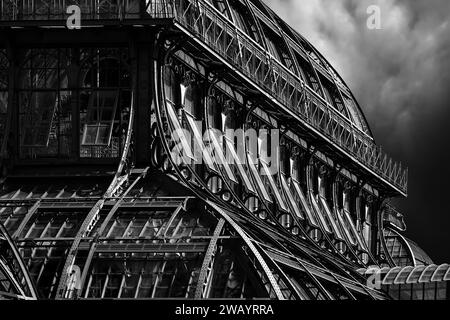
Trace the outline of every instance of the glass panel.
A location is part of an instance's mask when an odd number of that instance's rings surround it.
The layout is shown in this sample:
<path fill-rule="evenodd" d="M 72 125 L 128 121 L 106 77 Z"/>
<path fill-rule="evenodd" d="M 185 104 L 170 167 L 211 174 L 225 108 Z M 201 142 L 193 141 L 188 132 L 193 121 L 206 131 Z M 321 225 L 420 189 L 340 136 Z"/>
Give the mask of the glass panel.
<path fill-rule="evenodd" d="M 366 132 L 368 131 L 365 123 L 364 119 L 360 113 L 356 104 L 352 98 L 350 98 L 343 93 L 342 94 L 342 95 L 345 101 L 345 105 L 346 105 L 348 109 L 352 119 L 358 128 L 359 128 Z"/>
<path fill-rule="evenodd" d="M 126 236 L 131 237 L 139 237 L 139 236 L 143 230 L 148 220 L 146 217 L 134 217 L 129 228 Z"/>
<path fill-rule="evenodd" d="M 5 135 L 5 134 L 7 118 L 8 96 L 8 92 L 0 90 L 0 132 L 2 132 L 2 134 L 0 134 L 0 148 Z M 0 73 L 4 72 L 0 68 Z M 0 83 L 0 89 L 1 87 L 1 81 Z M 0 54 L 0 58 L 1 60 L 1 56 Z"/>
<path fill-rule="evenodd" d="M 7 90 L 8 88 L 9 62 L 8 57 L 5 49 L 0 49 L 0 90 L 5 89 L 3 90 Z M 0 101 L 0 113 L 2 112 L 1 99 Z"/>
<path fill-rule="evenodd" d="M 338 226 L 337 225 L 332 213 L 325 198 L 324 198 L 321 196 L 319 196 L 319 200 L 325 213 L 325 215 L 326 219 L 330 222 L 334 232 L 335 236 L 341 240 L 343 240 L 343 236 Z"/>
<path fill-rule="evenodd" d="M 301 219 L 303 220 L 304 219 L 303 215 L 296 202 L 295 201 L 290 189 L 286 180 L 286 176 L 282 175 L 280 177 L 282 184 L 282 186 L 293 209 L 296 216 Z"/>
<path fill-rule="evenodd" d="M 191 131 L 194 133 L 195 143 L 201 148 L 198 150 L 203 150 L 202 155 L 204 160 L 208 166 L 211 171 L 217 172 L 216 165 L 215 167 L 215 162 L 212 160 L 211 155 L 208 151 L 203 142 L 203 137 L 201 133 L 201 129 L 200 129 L 192 116 L 186 113 L 185 114 L 185 115 L 188 121 Z"/>
<path fill-rule="evenodd" d="M 81 217 L 77 215 L 76 217 L 67 218 L 63 224 L 61 232 L 59 236 L 63 238 L 66 237 L 74 237 L 76 234 L 82 221 L 83 217 Z"/>
<path fill-rule="evenodd" d="M 35 214 L 29 224 L 24 228 L 23 234 L 27 238 L 43 238 L 66 237 L 74 237 L 78 230 L 87 212 L 72 212 L 68 213 L 64 212 L 48 212 L 42 211 Z"/>
<path fill-rule="evenodd" d="M 305 76 L 306 80 L 306 84 L 316 92 L 319 96 L 323 96 L 321 89 L 321 87 L 316 76 L 313 68 L 307 59 L 303 58 L 304 57 L 297 53 L 296 56 L 299 65 Z"/>
<path fill-rule="evenodd" d="M 424 296 L 424 285 L 422 284 L 413 284 L 413 287 L 412 300 L 423 300 Z"/>
<path fill-rule="evenodd" d="M 234 160 L 235 164 L 236 165 L 246 187 L 250 192 L 255 193 L 255 189 L 244 167 L 244 162 L 242 162 L 246 160 L 241 160 L 236 152 L 234 145 L 234 144 L 229 138 L 225 137 L 225 139 L 227 150 L 231 156 Z"/>
<path fill-rule="evenodd" d="M 97 135 L 98 127 L 97 125 L 85 125 L 85 127 L 83 135 L 83 145 L 95 145 Z"/>
<path fill-rule="evenodd" d="M 87 292 L 86 295 L 87 297 L 98 298 L 103 298 L 103 291 L 105 284 L 107 280 L 107 275 L 109 267 L 109 263 L 106 261 L 101 261 L 94 264 L 93 269 L 91 274 Z"/>
<path fill-rule="evenodd" d="M 438 281 L 436 282 L 443 281 L 445 274 L 450 270 L 450 266 L 447 264 L 442 264 L 444 265 L 440 265 L 433 275 L 431 279 L 433 281 Z"/>
<path fill-rule="evenodd" d="M 112 131 L 111 132 L 112 126 L 104 125 L 99 125 L 98 127 L 98 131 L 97 138 L 95 142 L 96 145 L 109 145 L 111 137 Z"/>
<path fill-rule="evenodd" d="M 118 298 L 120 289 L 121 288 L 122 280 L 124 279 L 124 275 L 121 273 L 111 273 L 108 275 L 108 279 L 107 284 L 105 289 L 104 298 Z"/>
<path fill-rule="evenodd" d="M 413 265 L 409 251 L 404 243 L 402 238 L 396 233 L 388 230 L 384 230 L 386 242 L 389 252 L 397 266 L 408 266 Z"/>
<path fill-rule="evenodd" d="M 448 282 L 441 281 L 443 282 L 437 282 L 437 291 L 436 300 L 446 300 L 450 298 L 450 297 L 447 296 L 447 290 Z"/>
<path fill-rule="evenodd" d="M 29 94 L 21 94 L 20 98 L 21 122 L 20 120 L 21 132 L 21 145 L 24 147 L 48 147 L 50 132 L 54 119 L 55 110 L 58 103 L 56 96 L 56 92 L 34 92 Z"/>
<path fill-rule="evenodd" d="M 432 283 L 425 283 L 424 286 L 424 300 L 436 300 L 436 283 L 434 282 Z"/>
<path fill-rule="evenodd" d="M 398 285 L 389 285 L 389 293 L 392 298 L 396 300 L 399 300 L 400 296 L 400 286 Z"/>
<path fill-rule="evenodd" d="M 237 183 L 237 180 L 227 161 L 223 151 L 224 150 L 222 146 L 223 144 L 218 140 L 223 138 L 222 136 L 218 137 L 214 134 L 214 130 L 210 135 L 214 149 L 214 153 L 216 157 L 216 161 L 218 161 L 223 167 L 229 179 L 235 183 Z"/>
<path fill-rule="evenodd" d="M 176 268 L 175 263 L 174 261 L 167 261 L 164 265 L 160 272 L 158 273 L 157 280 L 155 288 L 154 297 L 157 298 L 168 297 L 169 295 L 171 285 L 177 272 Z"/>
<path fill-rule="evenodd" d="M 338 209 L 341 214 L 342 212 L 343 216 L 337 216 L 339 217 L 341 221 L 341 225 L 342 225 L 345 232 L 352 245 L 356 245 L 358 243 L 361 248 L 364 248 L 364 244 L 361 241 L 357 242 L 358 239 L 359 241 L 359 236 L 357 232 L 353 222 L 350 216 L 350 212 L 345 209 Z"/>
<path fill-rule="evenodd" d="M 118 92 L 114 91 L 98 91 L 91 94 L 88 107 L 86 113 L 84 128 L 82 139 L 82 145 L 84 146 L 88 145 L 99 146 L 106 146 L 110 144 L 111 140 L 113 126 L 115 122 L 118 99 Z"/>
<path fill-rule="evenodd" d="M 136 293 L 136 289 L 139 281 L 140 279 L 140 275 L 135 273 L 130 273 L 125 276 L 125 277 L 120 298 L 134 298 Z"/>
<path fill-rule="evenodd" d="M 116 238 L 122 238 L 130 222 L 129 217 L 122 217 L 120 218 L 116 218 L 113 223 L 112 226 L 107 235 L 107 237 Z"/>
<path fill-rule="evenodd" d="M 254 178 L 256 181 L 258 187 L 264 199 L 269 202 L 273 202 L 269 195 L 267 191 L 259 173 L 255 166 L 253 158 L 250 154 L 249 151 L 247 155 L 249 166 Z"/>
<path fill-rule="evenodd" d="M 395 277 L 394 283 L 397 284 L 402 284 L 406 283 L 406 282 L 407 277 L 411 274 L 411 271 L 415 268 L 411 266 L 410 267 L 406 267 L 400 271 L 400 272 L 396 278 Z"/>
<path fill-rule="evenodd" d="M 261 162 L 262 168 L 265 176 L 268 180 L 271 187 L 276 198 L 278 203 L 283 210 L 287 211 L 287 207 L 280 192 L 280 190 L 278 186 L 274 180 L 273 176 L 270 170 L 264 162 Z"/>
<path fill-rule="evenodd" d="M 318 216 L 321 221 L 323 226 L 328 233 L 332 233 L 331 227 L 330 226 L 327 219 L 326 221 L 322 212 L 321 208 L 319 206 L 318 201 L 315 195 L 311 193 L 310 192 L 310 196 L 311 202 Z"/>
<path fill-rule="evenodd" d="M 263 27 L 264 34 L 266 38 L 266 43 L 269 50 L 273 57 L 290 70 L 295 72 L 295 67 L 291 58 L 289 50 L 286 45 L 284 39 L 273 31 L 268 27 L 261 21 L 259 22 Z"/>
<path fill-rule="evenodd" d="M 318 227 L 318 223 L 315 216 L 311 210 L 310 206 L 306 198 L 301 189 L 299 182 L 295 180 L 293 180 L 294 189 L 299 197 L 302 208 L 306 214 L 308 218 L 309 222 L 312 226 Z"/>
<path fill-rule="evenodd" d="M 400 299 L 403 300 L 412 300 L 412 285 L 408 284 L 403 284 L 405 285 L 400 285 Z"/>
<path fill-rule="evenodd" d="M 213 277 L 208 298 L 241 298 L 243 282 L 245 276 L 242 271 L 235 257 L 236 253 L 229 249 L 222 249 L 218 253 L 214 267 Z"/>
<path fill-rule="evenodd" d="M 191 140 L 186 137 L 185 135 L 185 131 L 181 126 L 178 118 L 176 114 L 175 113 L 173 105 L 171 103 L 167 102 L 167 109 L 169 118 L 173 127 L 174 127 L 174 131 L 172 134 L 172 139 L 177 140 L 174 142 L 180 143 L 182 148 L 183 154 L 194 161 L 196 161 L 195 157 L 194 157 L 191 144 Z"/>
<path fill-rule="evenodd" d="M 26 235 L 25 238 L 40 238 L 45 229 L 48 224 L 48 221 L 46 220 L 39 220 L 34 223 L 33 224 Z"/>
<path fill-rule="evenodd" d="M 140 281 L 141 279 L 141 281 L 139 285 L 137 298 L 151 298 L 154 284 L 155 278 L 153 274 L 142 274 Z"/>
<path fill-rule="evenodd" d="M 244 6 L 237 0 L 230 0 L 229 3 L 232 14 L 234 21 L 237 26 L 254 40 L 260 44 L 260 39 L 256 25 L 256 24 L 248 8 Z"/>
<path fill-rule="evenodd" d="M 207 0 L 207 2 L 212 3 L 217 10 L 228 17 L 229 17 L 229 13 L 227 5 L 225 0 Z"/>

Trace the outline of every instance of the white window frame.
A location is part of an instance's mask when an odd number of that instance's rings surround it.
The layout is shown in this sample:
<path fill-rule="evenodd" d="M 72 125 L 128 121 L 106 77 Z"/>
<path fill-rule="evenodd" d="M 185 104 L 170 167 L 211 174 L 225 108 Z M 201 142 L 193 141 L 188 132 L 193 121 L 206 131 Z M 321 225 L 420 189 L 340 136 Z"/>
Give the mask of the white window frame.
<path fill-rule="evenodd" d="M 109 146 L 111 143 L 114 124 L 117 111 L 119 96 L 119 91 L 94 91 L 90 97 L 87 112 L 87 119 L 89 116 L 90 112 L 97 112 L 97 118 L 95 122 L 89 123 L 89 118 L 87 123 L 84 124 L 82 140 L 81 145 L 85 147 L 88 146 Z M 105 93 L 111 94 L 111 96 L 105 96 L 108 97 L 113 97 L 114 101 L 113 103 L 112 110 L 111 119 L 102 119 L 103 112 L 105 109 L 104 103 L 106 102 L 102 98 Z M 102 128 L 106 128 L 108 132 L 108 136 L 106 143 L 102 143 L 99 139 L 101 138 L 100 133 Z M 85 142 L 89 135 L 88 136 L 89 129 L 95 129 L 95 138 L 93 143 Z M 97 94 L 101 94 L 101 105 L 94 106 L 95 99 L 97 98 Z"/>

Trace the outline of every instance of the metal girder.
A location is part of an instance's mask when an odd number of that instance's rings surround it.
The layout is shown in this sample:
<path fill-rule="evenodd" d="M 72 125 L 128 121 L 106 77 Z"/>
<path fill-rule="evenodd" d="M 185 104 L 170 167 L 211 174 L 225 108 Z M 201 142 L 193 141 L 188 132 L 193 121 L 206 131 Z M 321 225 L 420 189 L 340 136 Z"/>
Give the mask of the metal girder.
<path fill-rule="evenodd" d="M 238 224 L 237 225 L 226 212 L 225 210 L 221 208 L 211 201 L 207 201 L 208 205 L 210 206 L 224 218 L 235 230 L 241 237 L 246 245 L 248 246 L 252 253 L 255 257 L 262 268 L 269 281 L 271 286 L 279 300 L 285 300 L 285 299 L 278 284 L 273 275 L 271 270 L 257 249 L 253 244 L 251 239 L 247 235 L 244 230 L 240 228 Z"/>
<path fill-rule="evenodd" d="M 300 111 L 302 120 L 307 127 L 334 146 L 349 157 L 356 163 L 368 171 L 371 176 L 381 180 L 402 194 L 406 194 L 406 172 L 401 171 L 399 166 L 395 165 L 384 157 L 382 152 L 362 133 L 357 135 L 352 126 L 346 124 L 348 120 L 343 119 L 343 116 L 320 100 L 314 92 L 309 92 L 310 98 L 317 101 L 317 107 L 323 109 L 325 114 L 334 113 L 328 118 L 328 122 L 333 121 L 337 126 L 342 127 L 342 131 L 347 130 L 350 136 L 357 136 L 363 141 L 366 149 L 358 147 L 335 136 L 329 125 L 325 127 L 317 127 L 307 109 Z M 225 64 L 233 71 L 240 74 L 251 83 L 257 82 L 256 89 L 265 88 L 269 76 L 262 76 L 262 80 L 257 78 L 260 73 L 258 69 L 246 70 L 242 66 L 250 66 L 254 64 L 238 61 L 240 57 L 230 53 L 226 50 L 231 47 L 231 42 L 223 49 L 218 48 L 216 41 L 207 37 L 218 35 L 204 33 L 200 35 L 196 28 L 195 19 L 191 21 L 186 14 L 196 15 L 192 12 L 179 12 L 175 11 L 176 25 L 185 32 L 192 35 L 192 41 L 196 42 L 201 45 L 213 55 L 219 55 Z M 232 42 L 238 40 L 242 49 L 249 50 L 250 56 L 259 57 L 257 64 L 260 69 L 264 54 L 247 40 L 245 34 L 241 34 L 231 26 L 226 31 L 234 34 L 230 38 Z M 279 102 L 281 107 L 287 112 L 298 118 L 290 109 L 289 104 L 293 102 L 283 98 L 281 93 L 273 92 L 273 87 L 285 88 L 285 84 L 280 86 L 271 86 L 266 91 L 262 90 L 268 97 L 275 96 L 277 101 L 270 99 L 275 103 Z M 200 5 L 207 16 L 211 16 L 209 22 L 218 26 L 223 29 L 229 23 L 219 17 L 199 0 Z M 304 88 L 301 80 L 297 79 L 286 71 L 286 76 L 278 79 L 290 79 L 294 83 L 293 88 Z M 280 63 L 275 60 L 271 60 L 271 65 L 276 65 L 277 70 L 284 70 Z M 371 157 L 367 156 L 369 151 Z"/>
<path fill-rule="evenodd" d="M 356 281 L 349 282 L 349 280 L 343 278 L 317 266 L 313 266 L 295 257 L 289 257 L 291 258 L 284 257 L 277 253 L 269 253 L 273 260 L 298 270 L 302 271 L 306 270 L 306 272 L 319 282 L 321 289 L 327 291 L 320 283 L 316 278 L 324 278 L 329 281 L 334 282 L 341 287 L 344 291 L 348 293 L 350 288 L 363 294 L 366 294 L 373 299 L 379 299 L 382 295 L 376 296 L 374 292 L 370 292 L 365 286 L 360 283 Z M 350 291 L 350 296 L 354 297 L 352 293 Z"/>
<path fill-rule="evenodd" d="M 296 299 L 303 300 L 302 296 L 297 289 L 291 282 L 284 272 L 274 260 L 270 257 L 265 250 L 263 250 L 259 243 L 253 241 L 255 246 L 259 251 L 264 256 L 266 260 L 270 262 L 277 272 L 279 277 L 290 291 L 291 295 L 295 295 Z"/>
<path fill-rule="evenodd" d="M 205 252 L 208 246 L 208 242 L 197 242 L 195 243 L 167 243 L 155 244 L 151 243 L 145 244 L 147 243 L 138 244 L 134 243 L 124 244 L 97 244 L 94 252 L 107 253 L 181 253 L 200 253 Z M 88 266 L 87 262 L 85 266 Z"/>
<path fill-rule="evenodd" d="M 113 196 L 116 191 L 125 183 L 127 179 L 121 176 L 124 174 L 124 169 L 127 162 L 128 153 L 130 148 L 132 134 L 134 122 L 134 98 L 135 94 L 132 90 L 131 98 L 130 113 L 127 134 L 121 159 L 114 178 L 102 199 L 97 202 L 87 215 L 80 228 L 74 241 L 71 246 L 63 268 L 56 293 L 56 298 L 59 299 L 63 298 L 64 290 L 68 276 L 66 272 L 74 263 L 78 246 L 88 230 L 96 223 L 100 211 L 104 206 L 107 199 Z"/>
<path fill-rule="evenodd" d="M 225 224 L 225 219 L 221 218 L 218 223 L 216 227 L 212 238 L 210 242 L 203 261 L 199 276 L 195 293 L 195 299 L 205 298 L 204 294 L 207 284 L 207 279 L 209 275 L 209 272 L 212 266 L 215 253 L 217 249 L 217 245 L 218 239 L 222 231 Z"/>
<path fill-rule="evenodd" d="M 99 251 L 106 250 L 105 252 L 111 252 L 112 245 L 103 245 L 98 243 L 98 241 L 103 234 L 106 227 L 108 223 L 120 207 L 121 209 L 124 204 L 123 200 L 136 185 L 139 181 L 145 177 L 147 173 L 149 168 L 146 168 L 139 176 L 127 189 L 109 212 L 96 234 L 96 241 L 92 242 L 89 247 L 85 248 L 89 251 L 81 276 L 80 283 L 80 287 L 83 288 L 92 260 L 94 256 L 95 252 Z M 139 252 L 147 250 L 154 250 L 150 252 L 156 252 L 156 247 L 151 249 L 149 246 L 146 250 L 143 245 L 134 245 L 136 249 L 132 249 L 133 245 L 134 244 L 117 246 L 116 245 L 117 250 L 125 252 L 129 252 L 131 250 L 140 250 Z M 178 206 L 175 212 L 176 215 L 181 209 L 184 206 L 178 202 Z M 155 208 L 148 204 L 144 207 L 151 210 Z"/>
<path fill-rule="evenodd" d="M 38 298 L 37 292 L 35 288 L 32 280 L 25 265 L 19 252 L 15 244 L 4 227 L 2 223 L 0 223 L 0 241 L 6 241 L 7 246 L 13 252 L 13 257 L 18 264 L 20 269 L 20 271 L 23 275 L 25 282 L 23 285 L 25 285 L 31 296 L 30 298 L 34 300 Z M 18 279 L 14 279 L 19 283 L 20 282 Z M 24 289 L 19 286 L 19 287 L 22 291 Z"/>
<path fill-rule="evenodd" d="M 133 243 L 132 240 L 143 240 L 141 239 L 122 239 L 130 243 L 113 243 L 120 240 L 115 238 L 109 238 L 101 237 L 108 223 L 112 218 L 118 209 L 122 208 L 123 199 L 133 188 L 137 183 L 139 179 L 145 177 L 146 171 L 135 181 L 131 185 L 124 193 L 123 196 L 109 212 L 107 217 L 103 222 L 91 244 L 83 243 L 77 248 L 89 251 L 81 276 L 80 283 L 80 288 L 83 289 L 87 279 L 89 270 L 91 266 L 95 253 L 121 253 L 125 254 L 132 253 L 202 253 L 206 251 L 208 246 L 208 242 L 202 242 L 188 243 L 184 242 L 168 243 Z M 186 202 L 191 198 L 187 196 L 184 200 L 178 199 L 178 205 L 171 215 L 168 223 L 169 227 L 173 221 L 186 206 Z M 155 209 L 163 207 L 161 204 L 155 207 L 147 207 L 147 209 Z M 166 199 L 162 202 L 174 204 L 176 202 Z M 99 243 L 108 241 L 109 239 L 112 243 Z M 166 238 L 163 240 L 170 240 L 172 239 Z"/>
<path fill-rule="evenodd" d="M 343 116 L 324 101 L 295 74 L 289 70 L 280 62 L 268 56 L 265 50 L 251 42 L 248 35 L 237 29 L 228 21 L 220 16 L 204 1 L 198 0 L 195 6 L 187 0 L 179 2 L 171 1 L 155 4 L 148 2 L 147 12 L 133 12 L 135 16 L 147 15 L 146 19 L 139 19 L 139 24 L 147 25 L 151 22 L 158 24 L 153 19 L 168 18 L 162 20 L 170 23 L 175 18 L 175 25 L 193 37 L 194 43 L 198 38 L 200 43 L 213 53 L 222 57 L 228 62 L 229 68 L 241 74 L 251 83 L 257 83 L 257 89 L 263 88 L 264 94 L 275 103 L 281 105 L 287 112 L 300 120 L 309 129 L 328 142 L 368 172 L 368 174 L 383 182 L 401 194 L 406 195 L 407 173 L 384 156 L 383 152 L 364 134 L 353 128 Z M 116 19 L 123 24 L 136 24 L 132 16 L 128 16 L 126 7 L 122 5 L 116 7 L 112 12 L 106 11 L 100 15 L 92 13 L 99 22 L 104 21 L 103 26 L 109 21 L 117 24 Z M 326 124 L 314 121 L 314 116 L 310 114 L 309 109 L 298 104 L 298 101 L 306 89 L 310 99 L 317 101 L 317 108 L 322 109 L 327 116 Z M 339 127 L 361 143 L 349 143 L 348 139 L 342 139 L 332 127 Z M 2 20 L 18 21 L 17 9 L 10 18 L 2 12 L 4 16 Z M 309 64 L 321 66 L 308 53 Z M 51 18 L 37 21 L 41 24 L 53 23 Z M 220 36 L 224 36 L 228 43 L 222 44 Z M 185 10 L 180 10 L 181 3 L 188 6 Z M 220 35 L 214 34 L 213 29 L 221 30 Z M 58 12 L 58 5 L 52 4 L 51 7 Z M 25 14 L 35 15 L 34 11 L 30 12 L 25 10 Z M 103 19 L 104 15 L 111 15 L 110 19 Z M 84 12 L 83 21 L 87 21 L 86 12 Z M 200 26 L 207 28 L 200 33 Z M 323 67 L 325 74 L 329 74 L 327 69 Z M 26 6 L 20 10 L 31 9 Z M 35 23 L 34 19 L 25 21 Z M 239 52 L 235 52 L 235 48 L 240 48 Z M 278 91 L 273 90 L 278 87 Z M 293 93 L 298 90 L 298 94 Z M 331 121 L 334 125 L 330 126 Z"/>
<path fill-rule="evenodd" d="M 76 237 L 71 246 L 63 268 L 62 269 L 62 273 L 59 281 L 58 288 L 56 292 L 56 298 L 62 298 L 64 293 L 64 288 L 66 284 L 67 278 L 66 272 L 73 264 L 75 260 L 76 254 L 81 241 L 89 227 L 94 222 L 95 224 L 96 218 L 103 206 L 105 202 L 103 199 L 98 201 L 90 211 L 86 217 L 78 232 Z"/>
<path fill-rule="evenodd" d="M 18 238 L 27 224 L 31 218 L 35 213 L 38 209 L 40 204 L 40 200 L 39 200 L 35 202 L 35 204 L 30 208 L 29 208 L 27 213 L 21 223 L 17 229 L 14 233 L 12 237 L 14 239 Z"/>
<path fill-rule="evenodd" d="M 297 257 L 294 257 L 291 253 L 291 255 L 299 266 L 301 267 L 300 271 L 303 271 L 310 279 L 315 284 L 317 289 L 325 296 L 329 299 L 333 301 L 333 298 L 327 290 L 317 278 L 315 274 L 312 273 L 302 260 Z M 275 255 L 268 253 L 267 254 L 272 260 L 276 262 L 277 261 L 281 262 L 288 261 L 287 259 L 280 259 L 275 256 Z"/>
<path fill-rule="evenodd" d="M 123 200 L 128 194 L 145 175 L 147 174 L 148 168 L 136 179 L 135 179 L 123 194 L 116 202 L 112 209 L 109 212 L 99 229 L 98 234 L 100 237 L 103 233 L 105 228 L 106 228 L 107 224 L 120 207 L 121 208 L 123 204 Z M 147 205 L 147 207 L 152 207 L 148 205 Z"/>
<path fill-rule="evenodd" d="M 10 298 L 23 299 L 27 298 L 27 297 L 20 283 L 20 280 L 15 277 L 13 270 L 10 269 L 8 265 L 6 265 L 0 257 L 0 274 L 2 277 L 0 278 L 0 298 L 3 296 L 7 296 Z M 5 289 L 9 292 L 1 290 L 1 289 Z M 8 286 L 9 283 L 9 288 Z"/>

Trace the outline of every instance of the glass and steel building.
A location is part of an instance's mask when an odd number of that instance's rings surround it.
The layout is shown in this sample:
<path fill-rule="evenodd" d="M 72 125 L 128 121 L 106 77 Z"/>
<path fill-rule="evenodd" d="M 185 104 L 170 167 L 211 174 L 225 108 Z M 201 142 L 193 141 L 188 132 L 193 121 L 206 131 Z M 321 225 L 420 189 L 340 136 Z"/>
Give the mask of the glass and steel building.
<path fill-rule="evenodd" d="M 325 58 L 303 37 L 260 0 L 0 0 L 0 299 L 141 299 L 164 298 L 292 299 L 296 300 L 449 299 L 450 266 L 438 266 L 413 242 L 402 235 L 406 228 L 403 216 L 389 204 L 392 197 L 407 197 L 407 170 L 386 155 L 375 142 L 366 119 L 349 88 Z M 78 13 L 81 28 L 69 29 L 67 22 L 77 22 Z"/>

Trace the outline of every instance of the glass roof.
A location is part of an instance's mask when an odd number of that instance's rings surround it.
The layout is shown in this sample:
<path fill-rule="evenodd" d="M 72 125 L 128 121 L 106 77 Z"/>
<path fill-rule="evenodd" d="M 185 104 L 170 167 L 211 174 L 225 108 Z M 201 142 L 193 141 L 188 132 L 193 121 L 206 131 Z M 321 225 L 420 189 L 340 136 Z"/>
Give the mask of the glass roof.
<path fill-rule="evenodd" d="M 416 264 L 422 264 L 426 265 L 433 264 L 432 260 L 424 250 L 419 247 L 416 243 L 411 240 L 407 238 L 405 238 L 413 253 Z"/>
<path fill-rule="evenodd" d="M 321 88 L 316 90 L 323 100 L 327 101 L 329 107 L 337 110 L 357 128 L 370 136 L 372 136 L 366 120 L 358 104 L 347 85 L 325 58 L 303 37 L 298 32 L 288 25 L 269 8 L 263 1 L 257 0 L 246 1 L 242 0 L 205 0 L 208 4 L 227 19 L 232 21 L 234 25 L 247 35 L 250 40 L 267 52 L 267 54 L 301 79 L 309 87 L 311 80 Z M 312 75 L 314 79 L 304 79 L 307 72 L 305 64 L 314 71 Z M 262 41 L 258 38 L 258 34 L 263 36 Z M 233 12 L 232 16 L 227 12 Z"/>

